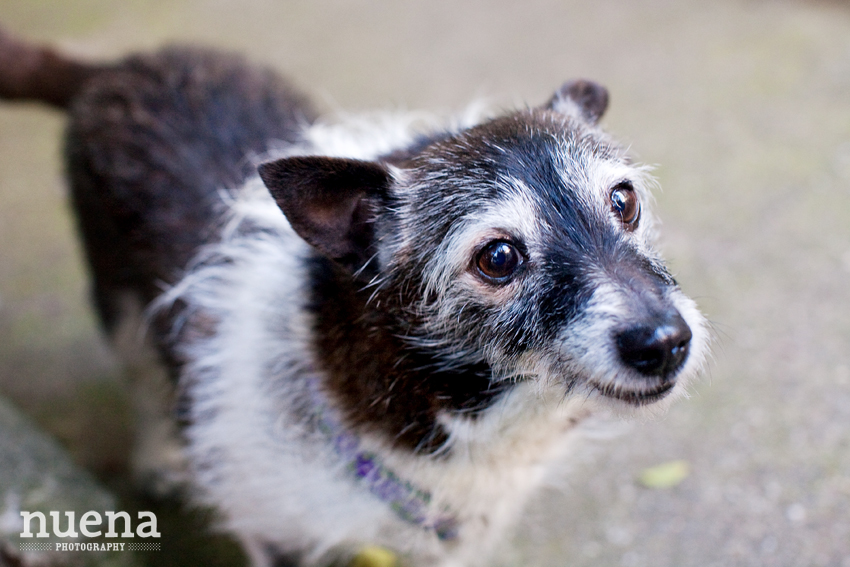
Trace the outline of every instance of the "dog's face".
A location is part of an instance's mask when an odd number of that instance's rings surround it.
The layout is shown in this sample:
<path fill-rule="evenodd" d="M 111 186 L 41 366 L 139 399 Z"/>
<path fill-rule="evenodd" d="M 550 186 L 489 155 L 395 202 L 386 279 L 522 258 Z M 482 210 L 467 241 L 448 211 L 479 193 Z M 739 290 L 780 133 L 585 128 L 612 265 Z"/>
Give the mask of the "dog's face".
<path fill-rule="evenodd" d="M 381 163 L 314 157 L 289 158 L 261 166 L 261 175 L 295 230 L 322 252 L 349 268 L 374 295 L 374 307 L 391 311 L 398 322 L 398 331 L 412 347 L 430 352 L 444 370 L 486 362 L 496 380 L 539 380 L 539 384 L 642 406 L 665 397 L 683 377 L 693 374 L 705 354 L 704 320 L 677 285 L 651 247 L 650 178 L 595 124 L 607 105 L 606 90 L 589 82 L 566 83 L 546 107 L 516 112 L 454 134 L 427 141 L 413 151 Z"/>

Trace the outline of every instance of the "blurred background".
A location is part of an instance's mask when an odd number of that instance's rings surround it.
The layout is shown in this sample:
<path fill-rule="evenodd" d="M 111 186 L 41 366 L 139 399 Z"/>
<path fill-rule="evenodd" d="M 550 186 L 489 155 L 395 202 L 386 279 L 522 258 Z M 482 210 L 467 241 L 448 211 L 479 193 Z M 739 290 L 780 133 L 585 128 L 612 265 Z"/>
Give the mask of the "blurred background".
<path fill-rule="evenodd" d="M 666 416 L 590 442 L 594 449 L 531 505 L 520 531 L 501 556 L 505 566 L 850 566 L 850 3 L 841 1 L 681 0 L 578 1 L 572 0 L 383 2 L 359 0 L 0 0 L 0 25 L 33 39 L 49 41 L 83 58 L 108 59 L 171 42 L 202 43 L 237 50 L 292 77 L 324 110 L 425 109 L 447 114 L 482 96 L 498 107 L 543 103 L 566 78 L 589 77 L 609 87 L 612 103 L 602 125 L 628 145 L 639 161 L 652 164 L 664 190 L 656 195 L 662 222 L 660 244 L 684 290 L 694 297 L 713 323 L 716 339 L 711 369 Z M 64 188 L 60 155 L 63 116 L 38 106 L 2 104 L 0 108 L 0 393 L 67 446 L 74 460 L 107 480 L 121 474 L 130 436 L 120 370 L 101 337 L 88 302 L 86 277 Z M 647 481 L 646 469 L 672 462 L 677 475 Z"/>

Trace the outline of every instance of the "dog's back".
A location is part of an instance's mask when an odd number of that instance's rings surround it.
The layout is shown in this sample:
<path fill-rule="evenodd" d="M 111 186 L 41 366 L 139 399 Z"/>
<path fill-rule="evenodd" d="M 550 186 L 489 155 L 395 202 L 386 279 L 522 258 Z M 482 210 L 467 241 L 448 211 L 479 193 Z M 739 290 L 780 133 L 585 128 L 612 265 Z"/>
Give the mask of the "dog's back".
<path fill-rule="evenodd" d="M 12 100 L 38 100 L 69 112 L 65 147 L 67 172 L 74 206 L 94 279 L 94 299 L 108 330 L 116 323 L 120 302 L 117 298 L 130 290 L 146 304 L 160 294 L 163 285 L 173 284 L 201 245 L 216 239 L 216 221 L 222 212 L 220 191 L 239 187 L 256 168 L 251 158 L 266 153 L 270 143 L 296 143 L 304 126 L 316 116 L 308 101 L 273 72 L 249 65 L 239 56 L 186 47 L 175 47 L 152 54 L 130 57 L 116 64 L 87 64 L 66 58 L 51 49 L 25 44 L 0 29 L 0 97 Z"/>
<path fill-rule="evenodd" d="M 216 239 L 216 220 L 221 212 L 221 191 L 239 187 L 252 171 L 251 157 L 266 152 L 271 141 L 295 142 L 303 125 L 312 119 L 313 113 L 304 100 L 274 74 L 248 66 L 239 57 L 186 48 L 173 48 L 151 55 L 133 57 L 92 76 L 72 101 L 66 145 L 67 165 L 74 205 L 94 278 L 95 300 L 107 328 L 115 323 L 120 303 L 117 298 L 132 290 L 146 305 L 161 292 L 161 285 L 173 284 L 201 245 Z"/>

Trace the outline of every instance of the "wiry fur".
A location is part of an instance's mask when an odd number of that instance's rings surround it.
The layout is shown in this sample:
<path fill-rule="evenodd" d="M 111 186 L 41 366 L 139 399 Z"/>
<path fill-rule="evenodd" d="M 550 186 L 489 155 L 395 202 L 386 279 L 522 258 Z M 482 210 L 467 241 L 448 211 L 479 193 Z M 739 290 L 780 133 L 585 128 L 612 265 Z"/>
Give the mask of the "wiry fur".
<path fill-rule="evenodd" d="M 629 293 L 597 267 L 597 285 L 574 324 L 560 332 L 550 344 L 510 356 L 511 342 L 523 340 L 521 327 L 501 338 L 521 314 L 504 309 L 512 297 L 540 295 L 531 290 L 489 289 L 464 270 L 475 244 L 505 232 L 524 236 L 535 262 L 553 228 L 537 213 L 544 204 L 523 181 L 505 177 L 497 181 L 498 199 L 472 201 L 458 193 L 428 191 L 438 183 L 475 183 L 439 164 L 425 175 L 406 169 L 394 170 L 402 203 L 392 213 L 401 229 L 386 236 L 380 252 L 389 268 L 367 285 L 373 303 L 407 285 L 421 287 L 420 304 L 406 305 L 422 322 L 407 339 L 411 344 L 437 352 L 444 367 L 493 360 L 494 381 L 525 380 L 479 416 L 446 412 L 438 417 L 447 437 L 434 456 L 413 454 L 369 433 L 361 439 L 402 477 L 431 492 L 435 506 L 457 510 L 463 540 L 444 543 L 422 528 L 404 522 L 352 485 L 328 440 L 311 429 L 309 380 L 320 380 L 309 357 L 311 325 L 300 306 L 306 303 L 303 264 L 311 251 L 293 232 L 257 180 L 250 182 L 232 205 L 231 237 L 207 250 L 199 267 L 164 298 L 179 296 L 192 307 L 226 324 L 207 338 L 187 346 L 195 411 L 217 415 L 216 420 L 196 419 L 188 430 L 193 463 L 202 463 L 201 478 L 212 502 L 226 511 L 234 532 L 249 533 L 258 542 L 279 542 L 282 548 L 307 546 L 312 561 L 336 544 L 353 550 L 368 541 L 407 551 L 417 564 L 470 565 L 479 562 L 482 550 L 516 517 L 523 502 L 553 459 L 567 455 L 573 426 L 595 406 L 596 389 L 610 387 L 624 371 L 609 343 L 611 328 L 628 315 Z M 569 147 L 583 142 L 563 138 L 554 144 L 560 175 L 575 187 L 584 207 L 607 212 L 604 191 L 615 181 L 629 175 L 645 199 L 651 182 L 643 168 L 630 166 L 614 147 L 605 147 L 602 161 Z M 460 221 L 451 223 L 447 234 L 431 243 L 426 210 L 446 214 L 457 197 Z M 702 320 L 689 301 L 674 287 L 669 296 L 697 334 L 702 332 Z M 658 262 L 651 250 L 649 211 L 631 240 L 636 248 Z M 306 146 L 301 152 L 345 156 L 345 130 L 340 130 L 327 153 L 319 146 Z M 265 415 L 275 415 L 278 427 L 248 434 L 250 421 L 269 424 Z M 682 377 L 694 375 L 704 352 L 695 350 Z M 320 499 L 327 504 L 304 520 L 302 506 Z M 284 468 L 268 468 L 283 447 L 287 454 Z M 481 309 L 482 302 L 494 321 L 476 314 L 465 317 L 465 309 Z M 372 158 L 360 144 L 350 149 L 353 157 Z M 289 540 L 281 540 L 278 525 L 286 525 Z M 586 142 L 581 150 L 590 153 L 600 149 Z M 568 119 L 546 115 L 546 120 L 565 123 Z M 246 431 L 233 431 L 231 424 L 245 424 Z M 245 487 L 246 477 L 258 486 Z M 702 333 L 694 343 L 705 344 Z M 415 284 L 404 279 L 419 276 Z"/>
<path fill-rule="evenodd" d="M 462 541 L 440 542 L 433 533 L 404 521 L 351 480 L 344 463 L 334 452 L 331 439 L 316 430 L 309 381 L 319 378 L 305 353 L 309 351 L 310 323 L 296 306 L 305 301 L 297 275 L 300 261 L 310 253 L 279 215 L 271 215 L 267 193 L 258 184 L 233 205 L 235 220 L 263 230 L 265 237 L 239 235 L 207 250 L 203 264 L 162 299 L 167 302 L 178 295 L 200 315 L 224 322 L 217 332 L 184 347 L 192 363 L 185 372 L 191 379 L 188 394 L 192 399 L 191 425 L 186 431 L 188 450 L 204 499 L 224 512 L 228 529 L 247 536 L 249 547 L 262 557 L 264 544 L 311 550 L 305 562 L 318 561 L 333 549 L 352 552 L 369 541 L 405 552 L 414 564 L 471 565 L 479 562 L 482 553 L 516 517 L 529 491 L 539 482 L 549 462 L 570 448 L 569 431 L 590 411 L 584 399 L 564 400 L 563 388 L 540 388 L 534 383 L 523 384 L 478 418 L 441 416 L 450 436 L 440 456 L 418 456 L 405 449 L 399 450 L 377 435 L 362 435 L 362 444 L 381 456 L 399 476 L 431 492 L 435 509 L 446 507 L 461 514 L 458 522 L 465 526 Z"/>
<path fill-rule="evenodd" d="M 396 549 L 410 565 L 461 566 L 482 564 L 548 470 L 569 457 L 577 425 L 598 406 L 632 409 L 675 397 L 703 363 L 707 340 L 702 316 L 680 290 L 652 248 L 651 177 L 596 125 L 608 101 L 605 89 L 585 80 L 566 83 L 546 105 L 491 118 L 480 116 L 445 127 L 420 115 L 349 117 L 337 123 L 315 122 L 305 102 L 271 74 L 254 70 L 240 60 L 202 51 L 171 50 L 106 67 L 74 66 L 50 51 L 50 62 L 76 77 L 59 102 L 71 106 L 69 168 L 102 314 L 114 334 L 127 296 L 148 304 L 157 285 L 167 290 L 148 306 L 153 342 L 174 375 L 191 494 L 220 511 L 223 526 L 242 540 L 255 565 L 320 564 L 346 558 L 368 543 Z M 0 95 L 41 99 L 49 69 L 13 74 L 14 88 L 3 88 L 3 59 L 0 55 Z M 514 256 L 507 275 L 491 271 L 505 259 L 486 255 L 503 244 Z M 639 205 L 633 221 L 615 196 Z M 27 49 L 0 35 L 0 47 Z M 103 244 L 111 238 L 121 243 L 117 253 Z"/>

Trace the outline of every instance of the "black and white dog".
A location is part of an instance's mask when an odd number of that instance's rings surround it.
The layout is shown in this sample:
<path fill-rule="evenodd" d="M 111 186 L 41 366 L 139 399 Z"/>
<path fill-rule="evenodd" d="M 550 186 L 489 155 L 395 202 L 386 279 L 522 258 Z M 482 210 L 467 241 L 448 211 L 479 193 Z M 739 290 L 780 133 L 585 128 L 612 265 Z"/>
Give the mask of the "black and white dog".
<path fill-rule="evenodd" d="M 0 97 L 42 101 L 68 110 L 67 171 L 94 282 L 94 300 L 107 330 L 137 368 L 145 361 L 131 355 L 142 319 L 158 357 L 174 378 L 171 391 L 155 372 L 140 371 L 147 390 L 135 396 L 144 415 L 156 415 L 155 403 L 165 402 L 173 422 L 148 421 L 136 465 L 163 478 L 188 478 L 195 498 L 218 509 L 225 527 L 242 540 L 255 565 L 311 565 L 343 560 L 370 544 L 392 548 L 410 565 L 463 566 L 482 564 L 550 467 L 569 458 L 576 425 L 596 407 L 640 408 L 675 398 L 704 362 L 707 340 L 704 319 L 679 288 L 652 247 L 651 180 L 597 124 L 609 99 L 605 88 L 588 81 L 569 81 L 543 106 L 441 127 L 401 116 L 352 117 L 331 124 L 317 119 L 307 101 L 276 76 L 228 54 L 178 47 L 105 65 L 89 65 L 0 34 Z"/>

